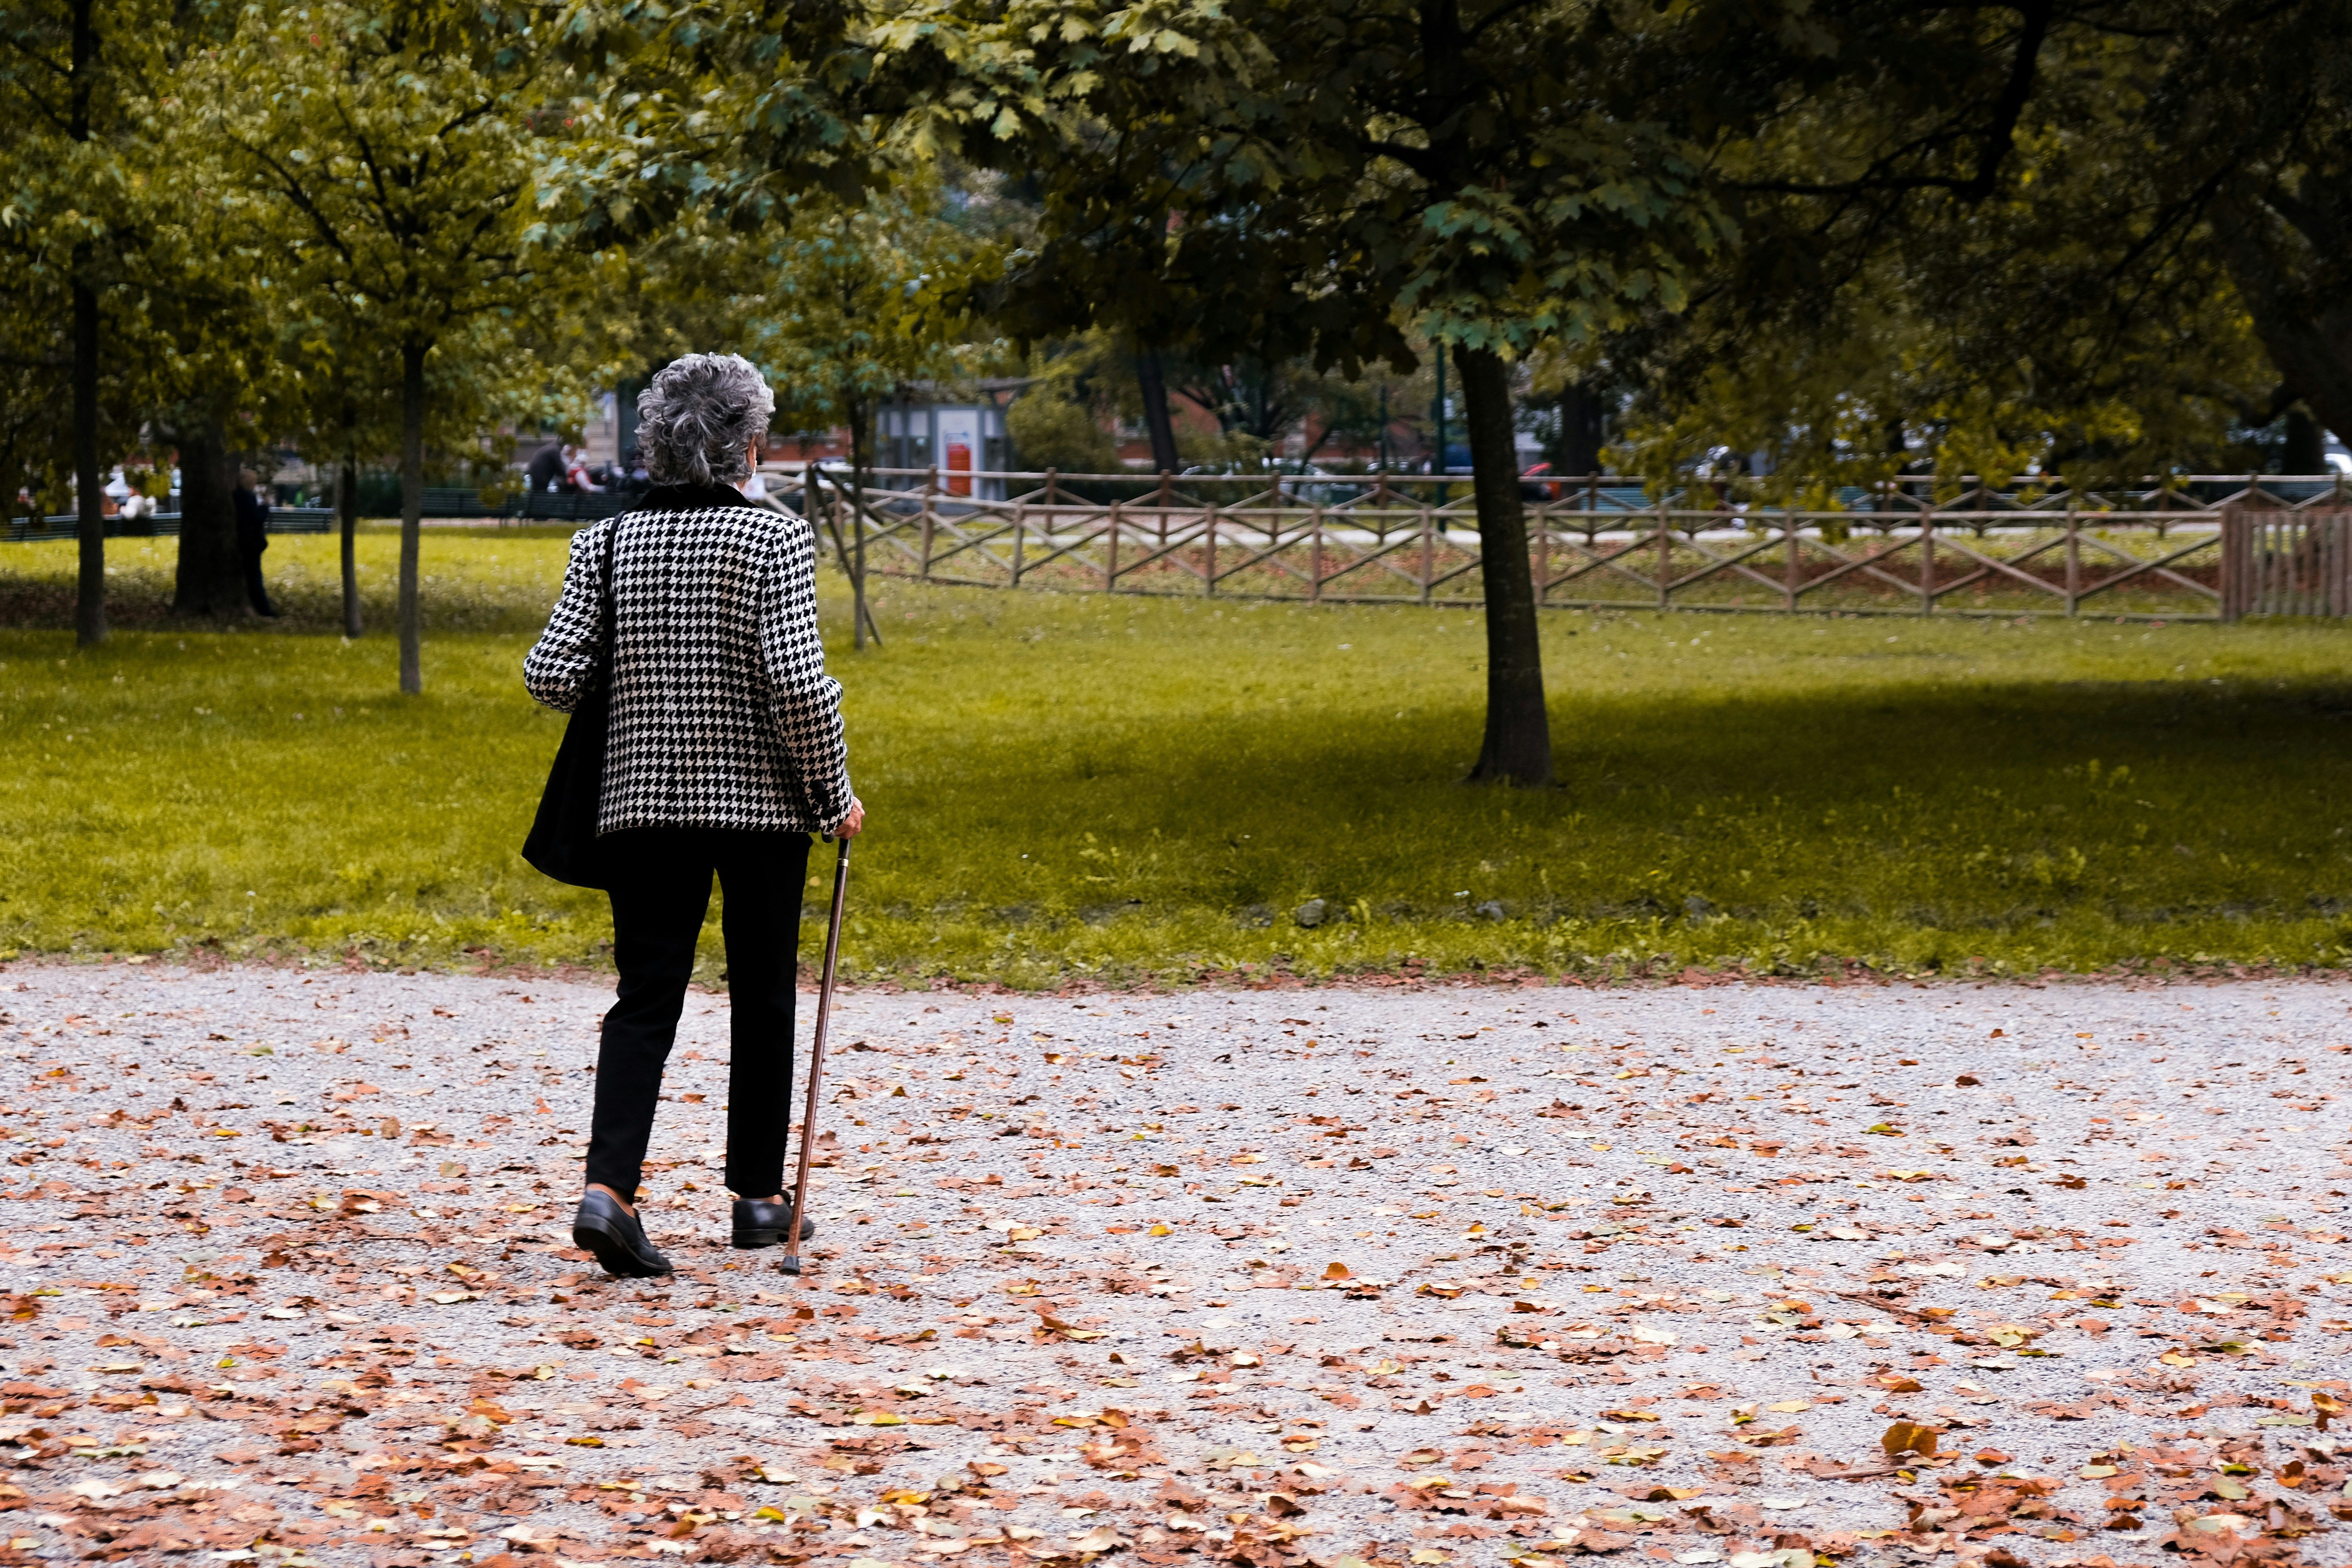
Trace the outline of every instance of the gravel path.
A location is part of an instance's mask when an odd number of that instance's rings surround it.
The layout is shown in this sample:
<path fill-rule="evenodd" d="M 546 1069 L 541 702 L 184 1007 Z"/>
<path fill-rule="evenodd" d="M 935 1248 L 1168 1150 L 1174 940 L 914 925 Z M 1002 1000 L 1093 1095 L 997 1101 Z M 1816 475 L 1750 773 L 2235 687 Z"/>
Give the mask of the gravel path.
<path fill-rule="evenodd" d="M 878 1564 L 1203 1556 L 1249 1564 L 1556 1564 L 1571 1555 L 1766 1568 L 1932 1557 L 2016 1564 L 2352 1561 L 2346 1463 L 2325 1420 L 2347 1390 L 2352 990 L 2338 984 L 1337 989 L 1047 998 L 858 993 L 843 1001 L 811 1273 L 796 1281 L 724 1245 L 724 998 L 692 996 L 653 1152 L 648 1225 L 680 1268 L 673 1282 L 609 1282 L 569 1246 L 602 985 L 442 975 L 17 964 L 0 969 L 2 1215 L 0 1560 L 398 1564 L 638 1558 Z M 1890 1465 L 1882 1443 L 1899 1422 L 1936 1458 Z"/>

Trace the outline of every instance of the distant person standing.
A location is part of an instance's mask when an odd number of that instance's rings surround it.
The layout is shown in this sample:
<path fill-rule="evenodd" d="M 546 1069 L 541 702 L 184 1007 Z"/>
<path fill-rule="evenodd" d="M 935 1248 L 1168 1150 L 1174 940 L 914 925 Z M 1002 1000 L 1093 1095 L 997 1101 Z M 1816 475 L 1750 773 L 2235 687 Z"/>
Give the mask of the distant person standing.
<path fill-rule="evenodd" d="M 269 507 L 257 493 L 257 476 L 251 468 L 241 468 L 231 499 L 236 516 L 238 551 L 251 607 L 260 618 L 275 620 L 278 617 L 268 596 L 262 569 L 262 556 L 268 548 L 267 529 Z"/>

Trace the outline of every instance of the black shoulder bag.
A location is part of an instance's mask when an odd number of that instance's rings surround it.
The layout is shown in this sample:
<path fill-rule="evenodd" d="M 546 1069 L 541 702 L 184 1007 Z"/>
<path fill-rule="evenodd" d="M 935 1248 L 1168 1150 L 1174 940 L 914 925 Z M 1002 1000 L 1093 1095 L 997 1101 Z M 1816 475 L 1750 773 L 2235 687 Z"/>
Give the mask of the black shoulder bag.
<path fill-rule="evenodd" d="M 556 880 L 583 888 L 609 888 L 609 874 L 597 847 L 597 829 L 609 730 L 615 625 L 614 581 L 615 542 L 621 521 L 616 516 L 609 526 L 604 547 L 599 647 L 596 665 L 565 730 L 522 852 L 527 863 Z"/>

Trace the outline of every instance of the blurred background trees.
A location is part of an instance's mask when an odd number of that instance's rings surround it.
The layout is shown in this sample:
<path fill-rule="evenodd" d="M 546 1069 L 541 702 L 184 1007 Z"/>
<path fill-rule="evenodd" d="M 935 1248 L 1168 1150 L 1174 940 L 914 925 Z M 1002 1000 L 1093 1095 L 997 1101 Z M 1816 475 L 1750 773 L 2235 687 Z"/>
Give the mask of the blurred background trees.
<path fill-rule="evenodd" d="M 1477 773 L 1531 783 L 1549 773 L 1520 496 L 1529 439 L 1554 472 L 1737 470 L 1739 493 L 1769 500 L 1908 474 L 2103 477 L 2319 465 L 2326 433 L 2352 422 L 2352 0 L 2090 0 L 1927 11 L 1893 1 L 1382 0 L 1342 13 L 1256 0 L 919 0 L 639 8 L 597 0 L 478 9 L 435 0 L 263 0 L 236 12 L 127 0 L 26 0 L 0 22 L 0 455 L 11 497 L 86 514 L 81 635 L 104 633 L 100 469 L 127 456 L 178 457 L 184 478 L 183 612 L 236 615 L 216 493 L 237 456 L 283 443 L 346 477 L 396 452 L 403 474 L 403 686 L 415 687 L 418 497 L 436 463 L 503 464 L 514 432 L 577 422 L 594 389 L 623 389 L 686 348 L 738 347 L 771 371 L 787 423 L 844 427 L 853 484 L 871 467 L 877 408 L 910 392 L 1027 383 L 1006 419 L 1025 461 L 1075 472 L 1120 464 L 1179 469 L 1326 457 L 1472 468 L 1489 618 L 1490 716 Z"/>

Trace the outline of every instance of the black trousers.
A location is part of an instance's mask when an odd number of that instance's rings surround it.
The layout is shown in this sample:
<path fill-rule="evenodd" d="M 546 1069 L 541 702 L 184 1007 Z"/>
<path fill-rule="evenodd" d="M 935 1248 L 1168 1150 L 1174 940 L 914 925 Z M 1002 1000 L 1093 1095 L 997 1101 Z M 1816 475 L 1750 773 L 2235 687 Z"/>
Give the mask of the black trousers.
<path fill-rule="evenodd" d="M 241 548 L 240 552 L 242 568 L 250 605 L 257 616 L 271 616 L 276 613 L 268 595 L 262 566 L 262 550 Z"/>
<path fill-rule="evenodd" d="M 730 1055 L 725 1181 L 741 1197 L 780 1193 L 793 1080 L 798 932 L 810 842 L 803 833 L 648 827 L 613 835 L 602 841 L 614 859 L 611 900 L 619 981 L 617 1001 L 603 1021 L 586 1176 L 635 1202 L 666 1064 L 674 1042 L 715 872 L 724 893 L 722 919 L 730 1009 Z"/>

